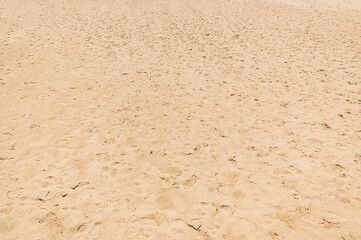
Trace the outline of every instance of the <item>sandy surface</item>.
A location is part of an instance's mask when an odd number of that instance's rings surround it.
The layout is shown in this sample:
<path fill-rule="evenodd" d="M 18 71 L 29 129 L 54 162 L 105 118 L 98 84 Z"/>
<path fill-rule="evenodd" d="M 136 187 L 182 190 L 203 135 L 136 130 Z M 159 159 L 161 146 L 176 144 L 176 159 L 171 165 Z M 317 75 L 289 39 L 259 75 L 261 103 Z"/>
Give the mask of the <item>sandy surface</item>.
<path fill-rule="evenodd" d="M 361 240 L 361 15 L 358 1 L 257 0 L 253 1 L 205 0 L 93 0 L 0 0 L 0 239 L 283 239 L 298 239 Z"/>

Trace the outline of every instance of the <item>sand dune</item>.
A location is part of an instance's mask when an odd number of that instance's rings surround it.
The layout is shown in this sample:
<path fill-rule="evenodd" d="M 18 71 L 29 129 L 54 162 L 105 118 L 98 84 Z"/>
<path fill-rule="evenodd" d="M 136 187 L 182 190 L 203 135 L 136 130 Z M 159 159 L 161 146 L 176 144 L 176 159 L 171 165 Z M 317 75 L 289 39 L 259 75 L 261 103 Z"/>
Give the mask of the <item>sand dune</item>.
<path fill-rule="evenodd" d="M 361 16 L 359 1 L 264 0 L 250 1 L 218 0 L 36 0 L 0 0 L 0 239 L 281 239 L 299 239 L 356 240 L 361 238 Z"/>

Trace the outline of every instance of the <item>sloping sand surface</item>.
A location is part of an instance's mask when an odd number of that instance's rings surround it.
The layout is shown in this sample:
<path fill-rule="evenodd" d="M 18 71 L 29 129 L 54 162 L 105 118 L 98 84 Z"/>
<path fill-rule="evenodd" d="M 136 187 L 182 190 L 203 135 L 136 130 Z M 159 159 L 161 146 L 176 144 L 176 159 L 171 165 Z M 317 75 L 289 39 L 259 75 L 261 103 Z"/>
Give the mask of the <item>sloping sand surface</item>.
<path fill-rule="evenodd" d="M 0 239 L 210 239 L 299 239 L 360 240 L 361 236 L 361 13 L 358 1 L 334 0 L 326 1 L 258 0 L 252 1 L 212 0 L 0 0 Z"/>

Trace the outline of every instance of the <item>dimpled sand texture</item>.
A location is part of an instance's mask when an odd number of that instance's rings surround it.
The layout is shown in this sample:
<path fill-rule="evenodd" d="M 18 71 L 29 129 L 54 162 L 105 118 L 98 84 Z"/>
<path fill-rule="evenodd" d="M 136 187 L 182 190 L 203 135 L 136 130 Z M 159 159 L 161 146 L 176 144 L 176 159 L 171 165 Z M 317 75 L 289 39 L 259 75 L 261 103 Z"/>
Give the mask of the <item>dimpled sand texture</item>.
<path fill-rule="evenodd" d="M 214 240 L 263 239 L 360 240 L 361 236 L 361 13 L 357 0 L 334 0 L 124 0 L 0 0 L 0 240 L 130 239 L 177 240 L 200 239 Z"/>

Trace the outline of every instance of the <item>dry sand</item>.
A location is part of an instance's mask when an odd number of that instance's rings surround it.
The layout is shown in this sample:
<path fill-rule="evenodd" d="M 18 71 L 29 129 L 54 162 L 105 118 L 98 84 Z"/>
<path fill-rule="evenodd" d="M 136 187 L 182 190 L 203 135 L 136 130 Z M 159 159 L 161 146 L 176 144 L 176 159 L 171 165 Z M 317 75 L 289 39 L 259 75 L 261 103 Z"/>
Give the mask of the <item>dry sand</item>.
<path fill-rule="evenodd" d="M 0 239 L 273 239 L 300 239 L 361 240 L 361 14 L 359 1 L 258 0 L 254 1 L 204 0 L 0 0 Z"/>

